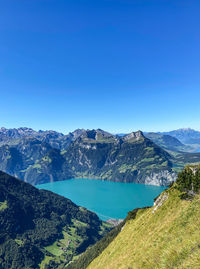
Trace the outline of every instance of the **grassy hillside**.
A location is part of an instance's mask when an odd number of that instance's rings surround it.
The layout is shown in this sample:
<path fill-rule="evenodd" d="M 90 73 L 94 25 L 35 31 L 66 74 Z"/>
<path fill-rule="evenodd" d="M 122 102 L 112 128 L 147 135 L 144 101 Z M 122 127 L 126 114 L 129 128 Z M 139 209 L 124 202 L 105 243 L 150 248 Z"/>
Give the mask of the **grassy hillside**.
<path fill-rule="evenodd" d="M 160 197 L 156 200 L 154 207 L 146 209 L 142 209 L 138 210 L 135 218 L 128 220 L 115 239 L 109 245 L 87 268 L 90 269 L 139 269 L 147 268 L 148 269 L 168 269 L 173 268 L 186 269 L 199 269 L 200 267 L 200 207 L 200 196 L 197 192 L 193 198 L 182 199 L 182 194 L 185 190 L 183 184 L 183 179 L 184 173 L 180 179 L 180 186 L 179 182 L 169 189 L 163 192 Z M 193 176 L 189 175 L 186 179 L 188 192 L 191 192 L 193 185 Z"/>

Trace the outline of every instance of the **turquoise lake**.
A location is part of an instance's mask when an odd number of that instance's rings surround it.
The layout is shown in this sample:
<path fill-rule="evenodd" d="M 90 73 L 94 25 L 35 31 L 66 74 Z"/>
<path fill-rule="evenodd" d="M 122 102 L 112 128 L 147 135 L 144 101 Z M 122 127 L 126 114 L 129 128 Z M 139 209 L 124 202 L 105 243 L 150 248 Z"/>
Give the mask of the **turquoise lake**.
<path fill-rule="evenodd" d="M 118 183 L 114 182 L 97 180 L 85 179 L 72 179 L 68 180 L 55 182 L 38 185 L 36 187 L 40 189 L 45 189 L 53 192 L 68 198 L 78 205 L 85 207 L 90 210 L 96 213 L 101 219 L 106 220 L 110 218 L 114 218 L 121 219 L 126 217 L 128 211 L 138 207 L 151 206 L 153 205 L 153 199 L 159 195 L 165 188 L 156 186 L 139 184 L 131 183 Z"/>

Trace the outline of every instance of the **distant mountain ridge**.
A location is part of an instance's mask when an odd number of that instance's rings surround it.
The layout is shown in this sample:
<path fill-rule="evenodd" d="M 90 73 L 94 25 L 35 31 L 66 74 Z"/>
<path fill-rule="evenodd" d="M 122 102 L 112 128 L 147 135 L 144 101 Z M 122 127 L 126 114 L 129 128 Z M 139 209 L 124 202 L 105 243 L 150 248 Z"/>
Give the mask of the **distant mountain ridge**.
<path fill-rule="evenodd" d="M 9 129 L 2 127 L 0 130 L 0 145 L 7 144 L 14 144 L 18 143 L 19 139 L 26 137 L 33 137 L 43 142 L 46 142 L 53 146 L 54 148 L 63 149 L 72 141 L 82 134 L 88 130 L 82 129 L 78 129 L 65 135 L 59 132 L 51 130 L 44 131 L 42 130 L 36 131 L 31 128 L 24 127 Z M 200 144 L 200 131 L 197 131 L 190 128 L 183 128 L 167 132 L 144 132 L 145 135 L 156 134 L 165 135 L 169 136 L 174 137 L 179 140 L 182 144 Z M 126 133 L 120 133 L 115 135 L 121 137 L 128 135 Z M 184 146 L 180 144 L 176 146 Z"/>
<path fill-rule="evenodd" d="M 189 146 L 187 146 L 180 142 L 177 138 L 170 135 L 158 133 L 154 133 L 153 132 L 149 133 L 145 133 L 145 136 L 161 147 L 166 150 L 180 152 L 193 152 L 194 148 L 188 145 Z"/>
<path fill-rule="evenodd" d="M 160 132 L 160 134 L 170 135 L 177 138 L 179 140 L 183 143 L 186 144 L 200 144 L 200 131 L 197 131 L 193 129 L 189 128 L 182 128 L 180 129 L 179 129 L 167 132 Z"/>
<path fill-rule="evenodd" d="M 184 128 L 176 130 L 167 132 L 144 132 L 144 135 L 150 139 L 155 143 L 165 149 L 180 152 L 178 151 L 187 152 L 197 152 L 200 148 L 200 132 L 189 128 Z M 125 133 L 121 133 L 117 134 L 120 138 L 126 135 Z"/>
<path fill-rule="evenodd" d="M 83 132 L 84 132 L 84 129 L 78 129 L 73 132 L 68 133 L 70 134 L 65 135 L 61 133 L 51 130 L 44 131 L 40 130 L 38 132 L 30 128 L 25 127 L 9 129 L 2 127 L 0 130 L 0 145 L 4 145 L 6 144 L 10 145 L 14 145 L 18 144 L 21 139 L 24 138 L 30 138 L 28 137 L 34 138 L 42 142 L 45 142 L 50 144 L 53 148 L 62 149 L 66 148 L 67 146 Z"/>

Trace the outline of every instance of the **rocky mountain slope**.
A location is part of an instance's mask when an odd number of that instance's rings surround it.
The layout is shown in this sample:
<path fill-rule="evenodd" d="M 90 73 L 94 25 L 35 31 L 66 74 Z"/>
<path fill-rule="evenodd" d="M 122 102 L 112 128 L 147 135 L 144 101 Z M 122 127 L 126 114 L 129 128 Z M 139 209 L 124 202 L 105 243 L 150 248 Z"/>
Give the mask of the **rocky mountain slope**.
<path fill-rule="evenodd" d="M 200 232 L 199 228 L 200 224 L 200 196 L 199 192 L 200 186 L 200 167 L 192 167 L 187 167 L 179 176 L 177 182 L 170 188 L 164 191 L 159 197 L 155 199 L 154 206 L 149 208 L 135 209 L 129 213 L 124 223 L 119 226 L 119 229 L 114 231 L 87 251 L 75 262 L 64 268 L 69 269 L 77 269 L 80 264 L 82 269 L 88 268 L 89 269 L 111 269 L 124 269 L 128 268 L 147 269 L 153 268 L 162 269 L 176 268 L 181 269 L 200 269 Z"/>
<path fill-rule="evenodd" d="M 74 204 L 70 200 L 45 190 L 39 190 L 29 184 L 8 175 L 0 171 L 0 269 L 33 269 L 42 268 L 52 268 L 52 266 L 57 266 L 62 262 L 68 263 L 76 255 L 81 253 L 91 244 L 93 244 L 105 234 L 109 229 L 108 225 L 103 223 L 95 214 Z"/>
<path fill-rule="evenodd" d="M 75 177 L 80 177 L 99 178 L 104 180 L 108 180 L 124 182 L 133 182 L 160 185 L 165 185 L 173 180 L 173 174 L 171 169 L 172 165 L 170 161 L 169 162 L 170 155 L 144 136 L 141 131 L 131 133 L 121 138 L 120 138 L 98 129 L 96 130 L 87 131 L 71 144 L 64 155 Z"/>
<path fill-rule="evenodd" d="M 104 180 L 108 180 L 124 182 L 133 182 L 158 185 L 165 185 L 174 180 L 175 176 L 172 170 L 172 165 L 169 154 L 144 136 L 141 131 L 129 134 L 121 138 L 99 129 L 95 130 L 81 130 L 71 142 L 65 150 L 55 149 L 48 143 L 42 141 L 34 137 L 24 137 L 15 145 L 3 145 L 0 149 L 0 169 L 33 184 L 37 184 L 41 183 L 80 177 L 83 178 L 96 178 Z"/>
<path fill-rule="evenodd" d="M 78 129 L 73 132 L 68 133 L 70 134 L 65 135 L 61 133 L 52 130 L 46 131 L 39 130 L 38 132 L 30 128 L 25 127 L 9 129 L 3 127 L 1 128 L 0 129 L 0 146 L 5 145 L 17 145 L 23 139 L 35 138 L 43 143 L 48 143 L 51 147 L 62 150 L 64 149 L 81 134 L 86 130 L 83 129 Z"/>
<path fill-rule="evenodd" d="M 188 162 L 196 162 L 200 161 L 200 154 L 196 153 L 192 155 L 180 152 L 175 152 L 168 149 L 179 150 L 186 147 L 174 138 L 165 135 L 149 134 L 149 139 L 139 131 L 120 137 L 109 133 L 99 129 L 95 130 L 89 130 L 79 129 L 67 135 L 65 135 L 52 131 L 41 131 L 37 132 L 28 128 L 10 129 L 0 128 L 0 168 L 1 170 L 32 184 L 37 184 L 80 177 L 85 178 L 96 178 L 104 180 L 108 180 L 124 182 L 133 182 L 158 185 L 166 185 L 176 178 L 177 166 L 179 171 L 183 165 Z M 164 149 L 168 150 L 167 153 Z"/>

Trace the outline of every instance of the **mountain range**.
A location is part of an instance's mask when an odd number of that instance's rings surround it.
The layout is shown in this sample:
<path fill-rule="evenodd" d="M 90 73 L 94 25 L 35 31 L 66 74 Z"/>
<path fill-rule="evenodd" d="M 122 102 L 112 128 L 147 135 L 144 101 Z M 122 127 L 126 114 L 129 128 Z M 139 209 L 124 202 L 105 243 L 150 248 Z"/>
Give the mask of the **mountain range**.
<path fill-rule="evenodd" d="M 60 149 L 60 150 L 64 149 L 74 140 L 85 130 L 81 129 L 78 129 L 73 132 L 66 135 L 63 134 L 52 130 L 46 131 L 41 131 L 43 130 L 36 131 L 30 128 L 25 127 L 9 129 L 3 127 L 1 128 L 0 129 L 0 146 L 5 144 L 10 145 L 17 145 L 20 141 L 21 139 L 26 138 L 34 138 L 42 142 L 43 143 L 48 143 L 53 148 Z"/>
<path fill-rule="evenodd" d="M 179 129 L 167 132 L 144 132 L 144 135 L 153 141 L 157 144 L 165 149 L 174 151 L 189 152 L 198 152 L 200 149 L 200 132 L 192 129 L 190 128 L 182 128 L 180 129 Z M 122 137 L 127 134 L 120 133 L 118 136 Z"/>
<path fill-rule="evenodd" d="M 180 129 L 167 132 L 161 132 L 161 134 L 165 135 L 169 135 L 174 137 L 181 141 L 184 144 L 191 144 L 189 145 L 195 144 L 200 145 L 200 132 L 192 129 L 190 128 L 182 128 Z"/>
<path fill-rule="evenodd" d="M 123 182 L 131 182 L 167 186 L 170 182 L 175 180 L 177 171 L 186 163 L 200 162 L 200 153 L 187 153 L 191 150 L 190 146 L 182 144 L 177 138 L 167 135 L 152 133 L 143 133 L 139 131 L 129 134 L 120 136 L 111 134 L 100 129 L 94 130 L 90 130 L 78 129 L 73 132 L 66 135 L 53 131 L 35 131 L 29 128 L 10 129 L 0 128 L 0 168 L 1 170 L 32 184 L 38 184 L 72 178 L 93 178 Z"/>
<path fill-rule="evenodd" d="M 162 148 L 169 151 L 182 152 L 193 152 L 194 150 L 194 148 L 192 146 L 183 144 L 183 143 L 179 141 L 176 137 L 170 135 L 157 133 L 150 132 L 152 133 L 144 133 L 144 135 Z"/>
<path fill-rule="evenodd" d="M 94 178 L 124 182 L 132 182 L 161 185 L 165 185 L 172 181 L 174 176 L 172 169 L 172 164 L 170 161 L 170 155 L 165 151 L 143 135 L 141 131 L 131 133 L 121 138 L 99 129 L 95 130 L 78 130 L 66 136 L 59 135 L 52 132 L 39 132 L 39 135 L 33 131 L 30 136 L 31 131 L 24 128 L 14 132 L 8 131 L 10 140 L 5 135 L 5 129 L 1 141 L 6 138 L 6 143 L 0 147 L 0 169 L 25 181 L 34 184 L 39 184 L 41 183 L 72 178 Z M 57 145 L 63 145 L 60 148 L 51 146 L 53 143 Z M 59 143 L 54 142 L 58 138 Z M 68 141 L 67 145 L 63 146 Z"/>

